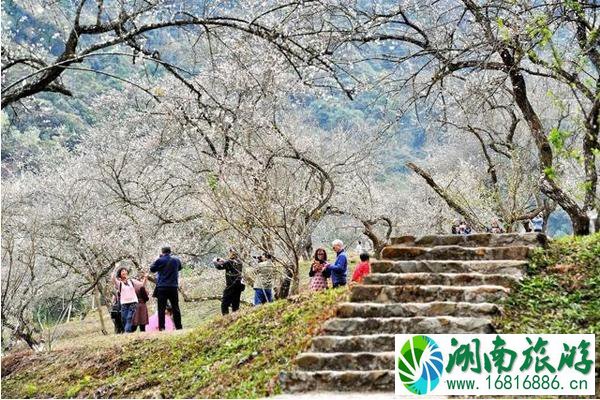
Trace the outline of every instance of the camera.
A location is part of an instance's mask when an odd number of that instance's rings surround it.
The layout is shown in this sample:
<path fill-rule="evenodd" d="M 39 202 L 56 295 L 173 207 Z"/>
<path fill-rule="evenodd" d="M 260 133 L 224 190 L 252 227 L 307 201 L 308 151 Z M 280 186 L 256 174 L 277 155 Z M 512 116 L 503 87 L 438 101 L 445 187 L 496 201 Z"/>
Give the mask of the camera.
<path fill-rule="evenodd" d="M 257 262 L 263 262 L 272 259 L 272 258 L 271 254 L 265 252 L 261 255 L 254 255 L 251 257 L 257 260 Z"/>

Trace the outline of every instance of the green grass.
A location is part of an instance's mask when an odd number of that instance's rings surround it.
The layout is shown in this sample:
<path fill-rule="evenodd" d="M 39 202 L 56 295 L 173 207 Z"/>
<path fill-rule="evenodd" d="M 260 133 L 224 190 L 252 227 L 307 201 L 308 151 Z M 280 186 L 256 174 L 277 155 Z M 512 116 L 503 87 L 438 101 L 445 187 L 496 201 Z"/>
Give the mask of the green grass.
<path fill-rule="evenodd" d="M 552 242 L 547 249 L 537 249 L 531 259 L 527 275 L 522 283 L 510 296 L 505 304 L 505 314 L 495 322 L 500 331 L 508 333 L 600 333 L 600 233 L 585 237 L 565 237 Z"/>
<path fill-rule="evenodd" d="M 116 397 L 141 398 L 154 397 L 255 398 L 280 393 L 277 377 L 281 371 L 293 369 L 292 361 L 297 354 L 308 347 L 311 337 L 319 331 L 323 322 L 334 314 L 335 304 L 347 293 L 345 288 L 315 293 L 304 293 L 293 298 L 254 308 L 248 308 L 227 317 L 217 317 L 188 332 L 122 335 L 115 336 L 112 346 L 101 347 L 84 345 L 61 349 L 48 353 L 31 353 L 9 354 L 3 358 L 2 397 Z"/>

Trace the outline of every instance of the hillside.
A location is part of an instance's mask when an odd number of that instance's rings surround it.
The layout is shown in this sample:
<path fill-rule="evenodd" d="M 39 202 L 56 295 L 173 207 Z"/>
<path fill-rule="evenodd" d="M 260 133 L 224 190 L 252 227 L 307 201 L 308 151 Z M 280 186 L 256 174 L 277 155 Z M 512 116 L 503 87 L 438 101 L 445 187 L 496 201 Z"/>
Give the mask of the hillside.
<path fill-rule="evenodd" d="M 278 372 L 289 368 L 294 357 L 308 346 L 311 336 L 320 329 L 321 323 L 333 314 L 335 303 L 345 295 L 345 290 L 332 290 L 317 294 L 305 293 L 299 296 L 257 308 L 247 308 L 233 316 L 215 318 L 194 329 L 170 334 L 151 333 L 113 336 L 113 345 L 96 347 L 74 343 L 72 347 L 59 349 L 50 353 L 15 353 L 5 356 L 2 361 L 2 397 L 7 398 L 52 397 L 121 397 L 136 398 L 159 397 L 225 397 L 252 398 L 275 394 L 280 391 L 277 380 Z"/>
<path fill-rule="evenodd" d="M 596 334 L 596 399 L 600 394 L 600 233 L 584 237 L 565 237 L 551 242 L 547 249 L 537 249 L 531 258 L 527 276 L 506 301 L 502 317 L 495 321 L 495 326 L 500 332 L 511 333 L 562 333 L 566 334 L 583 333 Z"/>
<path fill-rule="evenodd" d="M 502 332 L 513 333 L 543 332 L 550 333 L 600 333 L 600 259 L 600 233 L 584 237 L 564 237 L 551 242 L 547 249 L 537 249 L 531 258 L 528 269 L 528 275 L 517 289 L 511 295 L 505 305 L 503 317 L 495 322 L 497 326 Z"/>
<path fill-rule="evenodd" d="M 233 316 L 213 318 L 200 323 L 199 327 L 169 334 L 140 334 L 113 336 L 95 341 L 89 336 L 73 339 L 72 343 L 63 342 L 51 353 L 12 352 L 2 359 L 2 388 L 4 397 L 206 397 L 253 398 L 278 394 L 281 390 L 277 378 L 279 372 L 294 369 L 292 362 L 295 356 L 308 348 L 311 336 L 319 331 L 324 321 L 333 315 L 336 303 L 346 296 L 346 290 L 332 290 L 316 294 L 305 292 L 299 296 L 257 308 L 243 308 L 241 312 Z M 504 303 L 504 316 L 496 320 L 495 325 L 500 332 L 511 333 L 543 332 L 552 333 L 598 333 L 600 328 L 600 307 L 597 294 L 600 290 L 600 233 L 588 237 L 559 239 L 551 242 L 548 248 L 536 250 L 531 258 L 527 276 Z"/>

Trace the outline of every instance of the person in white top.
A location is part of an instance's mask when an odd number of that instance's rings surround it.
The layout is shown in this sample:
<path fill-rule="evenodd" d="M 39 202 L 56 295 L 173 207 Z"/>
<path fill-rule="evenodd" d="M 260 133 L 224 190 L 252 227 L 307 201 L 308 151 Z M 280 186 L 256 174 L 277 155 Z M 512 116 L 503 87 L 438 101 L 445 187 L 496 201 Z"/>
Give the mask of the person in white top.
<path fill-rule="evenodd" d="M 116 273 L 111 276 L 117 292 L 117 297 L 120 304 L 121 317 L 125 332 L 133 332 L 132 318 L 137 306 L 138 300 L 135 289 L 136 286 L 144 286 L 147 279 L 147 274 L 144 274 L 142 281 L 129 278 L 127 268 L 121 267 L 116 270 Z"/>
<path fill-rule="evenodd" d="M 530 224 L 531 228 L 534 232 L 542 232 L 543 230 L 544 221 L 543 214 L 540 212 L 536 217 L 530 220 Z"/>
<path fill-rule="evenodd" d="M 364 252 L 364 248 L 361 241 L 358 241 L 358 243 L 356 247 L 355 248 L 356 253 L 359 255 L 363 253 Z"/>

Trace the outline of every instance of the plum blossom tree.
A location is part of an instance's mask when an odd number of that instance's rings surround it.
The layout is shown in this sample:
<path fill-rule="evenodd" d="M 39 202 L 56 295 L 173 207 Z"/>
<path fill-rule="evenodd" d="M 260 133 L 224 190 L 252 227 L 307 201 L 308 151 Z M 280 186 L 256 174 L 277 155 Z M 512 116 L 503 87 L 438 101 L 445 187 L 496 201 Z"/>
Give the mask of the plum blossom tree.
<path fill-rule="evenodd" d="M 518 115 L 534 146 L 539 185 L 543 194 L 561 207 L 569 216 L 576 234 L 587 234 L 589 230 L 589 212 L 598 208 L 598 139 L 600 108 L 599 94 L 598 7 L 594 2 L 584 1 L 554 2 L 449 0 L 443 2 L 414 0 L 399 4 L 381 3 L 365 7 L 358 5 L 353 8 L 358 19 L 350 42 L 362 51 L 362 60 L 383 63 L 381 87 L 387 95 L 400 94 L 405 100 L 402 112 L 415 108 L 420 116 L 452 115 L 453 104 L 446 108 L 447 102 L 458 90 L 479 101 L 478 107 L 464 107 L 469 114 L 489 116 L 494 107 L 504 107 L 508 98 L 510 107 Z M 569 159 L 577 160 L 577 189 L 573 191 L 564 164 L 570 164 Z M 560 117 L 545 120 L 541 114 L 551 109 Z"/>
<path fill-rule="evenodd" d="M 537 166 L 533 140 L 528 134 L 523 120 L 509 103 L 488 103 L 484 113 L 476 114 L 474 109 L 480 109 L 478 98 L 470 99 L 463 93 L 457 90 L 454 95 L 449 95 L 446 104 L 448 112 L 443 114 L 438 121 L 431 121 L 426 128 L 428 140 L 426 145 L 427 159 L 407 164 L 410 168 L 425 180 L 444 200 L 450 207 L 474 228 L 484 231 L 493 217 L 500 218 L 510 231 L 520 223 L 526 225 L 528 221 L 540 212 L 547 216 L 555 209 L 555 203 L 543 195 L 536 175 L 531 173 Z M 552 111 L 541 113 L 547 119 L 555 118 Z M 427 163 L 427 170 L 420 167 L 419 163 Z"/>
<path fill-rule="evenodd" d="M 71 281 L 66 272 L 56 263 L 44 257 L 45 227 L 44 215 L 40 213 L 36 203 L 42 198 L 35 195 L 35 186 L 41 182 L 30 174 L 25 174 L 16 185 L 3 185 L 2 200 L 2 302 L 1 312 L 3 328 L 8 328 L 13 336 L 24 341 L 32 348 L 39 345 L 39 328 L 36 324 L 34 310 L 54 293 L 61 291 L 66 294 L 74 292 L 68 287 L 64 287 L 65 281 Z"/>
<path fill-rule="evenodd" d="M 369 156 L 361 149 L 340 152 L 337 143 L 351 149 L 353 131 L 342 129 L 330 133 L 320 130 L 310 118 L 298 114 L 296 104 L 282 88 L 288 87 L 301 96 L 305 89 L 293 75 L 281 72 L 282 61 L 275 56 L 268 68 L 252 60 L 251 55 L 239 54 L 235 60 L 226 57 L 206 75 L 188 81 L 195 87 L 203 87 L 206 95 L 202 102 L 197 102 L 197 94 L 175 77 L 163 79 L 159 101 L 150 100 L 132 89 L 119 93 L 111 92 L 98 98 L 98 108 L 115 110 L 113 115 L 100 119 L 91 127 L 75 151 L 41 157 L 34 175 L 40 184 L 30 186 L 29 190 L 37 195 L 36 212 L 43 216 L 42 230 L 45 240 L 34 248 L 43 261 L 52 264 L 68 278 L 79 296 L 92 292 L 108 301 L 110 286 L 107 278 L 117 265 L 126 263 L 141 272 L 147 268 L 161 244 L 170 243 L 186 265 L 199 265 L 203 257 L 229 244 L 243 249 L 246 255 L 258 250 L 268 251 L 275 255 L 281 272 L 278 295 L 284 297 L 299 290 L 299 258 L 303 244 L 321 218 L 345 172 Z M 212 283 L 213 291 L 199 296 L 185 293 L 184 299 L 218 299 L 218 288 Z M 15 176 L 7 182 L 16 188 L 23 184 L 23 176 Z M 211 280 L 215 277 L 200 268 L 198 275 Z"/>
<path fill-rule="evenodd" d="M 341 16 L 335 3 L 298 1 L 238 2 L 233 7 L 220 2 L 171 2 L 158 0 L 146 1 L 111 1 L 72 0 L 62 4 L 39 1 L 19 1 L 3 3 L 3 20 L 8 21 L 8 29 L 3 30 L 2 47 L 2 108 L 43 92 L 52 92 L 72 97 L 73 91 L 63 77 L 76 72 L 94 73 L 123 81 L 139 89 L 149 92 L 143 85 L 125 75 L 97 68 L 95 61 L 108 57 L 124 57 L 144 68 L 158 67 L 174 77 L 201 96 L 203 88 L 194 86 L 191 79 L 203 71 L 195 62 L 213 57 L 218 46 L 227 43 L 231 37 L 238 37 L 236 46 L 228 49 L 233 55 L 257 42 L 263 47 L 282 56 L 301 79 L 319 85 L 334 85 L 351 95 L 351 88 L 341 81 L 335 79 L 333 72 L 340 68 L 326 57 L 337 43 Z M 30 42 L 21 38 L 21 29 L 27 26 L 29 18 L 41 21 L 41 26 L 33 34 L 44 39 Z M 176 46 L 164 45 L 174 42 L 183 43 L 185 48 L 179 54 Z M 22 15 L 16 22 L 10 19 L 11 14 Z M 182 52 L 191 56 L 181 58 Z"/>

